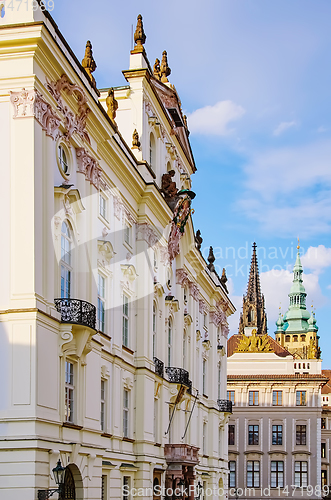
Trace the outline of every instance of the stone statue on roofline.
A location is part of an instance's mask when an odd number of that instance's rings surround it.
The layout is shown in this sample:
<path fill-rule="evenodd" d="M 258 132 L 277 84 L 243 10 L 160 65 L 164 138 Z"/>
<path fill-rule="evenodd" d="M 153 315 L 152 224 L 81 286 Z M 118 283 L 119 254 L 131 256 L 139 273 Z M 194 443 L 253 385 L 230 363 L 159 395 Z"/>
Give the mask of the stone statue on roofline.
<path fill-rule="evenodd" d="M 85 55 L 82 61 L 82 65 L 89 77 L 93 86 L 96 87 L 96 83 L 95 79 L 92 74 L 95 70 L 97 66 L 95 61 L 93 57 L 92 46 L 91 42 L 88 40 L 86 44 Z"/>
<path fill-rule="evenodd" d="M 107 113 L 110 118 L 115 125 L 116 125 L 115 119 L 116 117 L 116 112 L 118 108 L 118 103 L 114 95 L 114 89 L 110 88 L 108 92 L 108 95 L 106 99 L 107 111 Z"/>

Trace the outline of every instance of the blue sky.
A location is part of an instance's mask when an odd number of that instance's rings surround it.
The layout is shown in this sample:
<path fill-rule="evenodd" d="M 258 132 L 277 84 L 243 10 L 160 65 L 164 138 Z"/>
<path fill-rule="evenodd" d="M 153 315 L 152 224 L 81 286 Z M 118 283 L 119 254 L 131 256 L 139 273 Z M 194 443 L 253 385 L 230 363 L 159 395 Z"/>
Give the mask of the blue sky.
<path fill-rule="evenodd" d="M 99 88 L 126 84 L 121 71 L 128 68 L 131 43 L 131 26 L 136 24 L 137 14 L 142 13 L 147 40 L 145 47 L 151 63 L 166 50 L 172 72 L 169 80 L 177 87 L 191 132 L 190 139 L 198 170 L 192 180 L 197 196 L 194 201 L 194 225 L 203 232 L 205 255 L 210 244 L 214 247 L 219 269 L 227 267 L 231 297 L 239 311 L 230 321 L 231 333 L 236 333 L 242 295 L 245 291 L 252 243 L 256 241 L 259 248 L 262 287 L 266 300 L 269 333 L 274 333 L 279 304 L 286 311 L 298 236 L 301 240 L 308 307 L 313 303 L 319 330 L 324 368 L 331 368 L 330 332 L 331 274 L 331 66 L 330 62 L 331 44 L 331 4 L 329 0 L 241 0 L 169 1 L 165 4 L 149 0 L 120 2 L 73 0 L 55 0 L 52 14 L 60 29 L 79 59 L 83 59 L 86 40 L 90 38 L 98 67 L 94 74 Z"/>

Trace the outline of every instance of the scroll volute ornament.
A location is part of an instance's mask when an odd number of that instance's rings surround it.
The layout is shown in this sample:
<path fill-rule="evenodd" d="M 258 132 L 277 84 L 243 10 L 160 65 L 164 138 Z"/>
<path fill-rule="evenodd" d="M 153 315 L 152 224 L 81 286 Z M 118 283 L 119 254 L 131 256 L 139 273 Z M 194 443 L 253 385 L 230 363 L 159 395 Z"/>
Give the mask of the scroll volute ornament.
<path fill-rule="evenodd" d="M 96 87 L 96 83 L 95 79 L 92 74 L 95 70 L 97 66 L 95 61 L 93 57 L 92 46 L 91 42 L 88 40 L 86 44 L 85 55 L 83 60 L 82 61 L 82 65 L 89 77 L 93 86 Z"/>
<path fill-rule="evenodd" d="M 115 125 L 116 125 L 115 120 L 116 116 L 116 112 L 118 108 L 118 103 L 114 95 L 114 89 L 110 87 L 106 101 L 107 109 L 107 113 L 110 118 Z"/>
<path fill-rule="evenodd" d="M 137 18 L 137 24 L 136 29 L 134 35 L 135 46 L 133 52 L 141 52 L 145 51 L 143 46 L 146 40 L 146 35 L 144 31 L 142 19 L 142 17 L 140 13 Z"/>

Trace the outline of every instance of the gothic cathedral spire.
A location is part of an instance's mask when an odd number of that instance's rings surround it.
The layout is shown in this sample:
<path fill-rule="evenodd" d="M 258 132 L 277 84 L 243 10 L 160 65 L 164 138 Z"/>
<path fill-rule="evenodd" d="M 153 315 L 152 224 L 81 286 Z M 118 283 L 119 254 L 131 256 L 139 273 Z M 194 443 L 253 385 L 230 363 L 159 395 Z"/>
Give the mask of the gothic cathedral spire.
<path fill-rule="evenodd" d="M 239 334 L 251 335 L 253 330 L 256 330 L 257 334 L 267 334 L 267 320 L 265 310 L 265 306 L 264 297 L 261 291 L 260 281 L 256 248 L 256 244 L 254 241 L 253 246 L 253 250 L 249 277 L 247 291 L 243 298 L 243 312 L 241 313 L 239 325 Z"/>

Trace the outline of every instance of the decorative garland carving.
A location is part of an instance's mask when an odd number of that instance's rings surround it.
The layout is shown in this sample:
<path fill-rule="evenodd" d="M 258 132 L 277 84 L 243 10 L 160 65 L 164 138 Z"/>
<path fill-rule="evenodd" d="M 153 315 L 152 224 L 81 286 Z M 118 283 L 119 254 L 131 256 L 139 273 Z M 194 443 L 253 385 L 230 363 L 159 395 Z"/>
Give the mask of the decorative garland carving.
<path fill-rule="evenodd" d="M 87 98 L 83 90 L 77 84 L 71 84 L 66 74 L 63 74 L 59 80 L 55 82 L 51 82 L 46 77 L 47 88 L 52 96 L 55 100 L 58 108 L 64 116 L 67 131 L 65 136 L 68 141 L 75 132 L 84 140 L 86 140 L 90 145 L 90 139 L 86 129 L 86 121 L 88 113 L 91 111 L 87 104 Z M 76 115 L 65 105 L 60 94 L 63 90 L 69 95 L 76 95 L 78 103 L 78 114 Z"/>
<path fill-rule="evenodd" d="M 199 312 L 202 314 L 204 314 L 208 312 L 208 308 L 206 304 L 203 300 L 199 300 Z"/>
<path fill-rule="evenodd" d="M 185 286 L 189 285 L 190 281 L 188 275 L 184 269 L 178 269 L 176 270 L 176 274 L 177 284 L 181 284 L 181 287 L 185 287 Z"/>
<path fill-rule="evenodd" d="M 197 285 L 195 283 L 191 282 L 190 284 L 189 282 L 189 290 L 190 294 L 193 298 L 193 299 L 197 301 L 199 296 L 199 289 Z"/>
<path fill-rule="evenodd" d="M 113 198 L 114 214 L 117 219 L 120 220 L 121 216 L 121 212 L 123 207 L 123 204 L 119 196 L 118 195 L 114 195 Z"/>
<path fill-rule="evenodd" d="M 77 160 L 78 172 L 83 173 L 88 181 L 92 184 L 98 189 L 100 189 L 101 183 L 101 174 L 102 170 L 95 159 L 91 156 L 89 154 L 84 148 L 76 148 L 76 156 Z"/>

